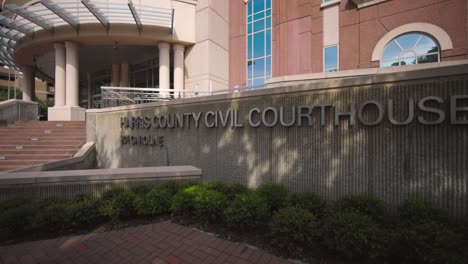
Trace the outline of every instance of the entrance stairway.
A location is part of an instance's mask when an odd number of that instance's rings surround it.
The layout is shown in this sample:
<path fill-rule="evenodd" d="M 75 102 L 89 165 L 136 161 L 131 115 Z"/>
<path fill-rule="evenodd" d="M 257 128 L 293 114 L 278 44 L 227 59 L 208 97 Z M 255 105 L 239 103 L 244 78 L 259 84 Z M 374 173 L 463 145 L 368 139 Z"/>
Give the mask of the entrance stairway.
<path fill-rule="evenodd" d="M 34 121 L 19 121 L 4 127 L 0 127 L 0 171 L 7 171 L 64 159 L 72 157 L 86 142 L 86 126 L 84 121 L 50 121 L 46 122 Z"/>

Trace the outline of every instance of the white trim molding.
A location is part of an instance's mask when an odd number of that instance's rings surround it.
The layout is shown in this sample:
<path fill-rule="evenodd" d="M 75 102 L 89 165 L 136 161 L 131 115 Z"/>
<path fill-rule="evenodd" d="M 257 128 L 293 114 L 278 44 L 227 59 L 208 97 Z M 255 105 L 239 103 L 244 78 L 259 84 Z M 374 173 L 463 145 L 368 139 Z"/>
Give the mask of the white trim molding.
<path fill-rule="evenodd" d="M 433 37 L 437 41 L 440 46 L 441 51 L 453 49 L 453 44 L 450 37 L 446 31 L 439 27 L 435 25 L 427 23 L 412 23 L 403 25 L 392 30 L 382 37 L 376 45 L 372 54 L 372 61 L 380 61 L 382 53 L 388 43 L 395 38 L 403 34 L 411 32 L 416 32 L 425 33 Z"/>
<path fill-rule="evenodd" d="M 328 2 L 323 2 L 320 7 L 321 7 L 321 9 L 332 6 L 338 4 L 340 4 L 341 0 L 332 0 Z"/>
<path fill-rule="evenodd" d="M 352 0 L 357 6 L 358 10 L 359 9 L 374 5 L 388 1 L 389 0 Z"/>

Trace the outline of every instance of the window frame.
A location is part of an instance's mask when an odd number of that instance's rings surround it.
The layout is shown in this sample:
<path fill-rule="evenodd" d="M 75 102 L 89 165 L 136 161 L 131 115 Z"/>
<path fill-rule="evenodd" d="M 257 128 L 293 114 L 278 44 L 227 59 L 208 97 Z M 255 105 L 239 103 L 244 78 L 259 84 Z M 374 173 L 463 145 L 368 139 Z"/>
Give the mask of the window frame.
<path fill-rule="evenodd" d="M 340 62 L 339 64 L 340 59 L 339 48 L 339 44 L 335 44 L 333 45 L 325 46 L 323 49 L 323 72 L 327 73 L 332 72 L 338 72 L 340 67 Z M 332 47 L 336 47 L 336 57 L 337 59 L 336 64 L 336 68 L 326 68 L 326 52 L 325 52 L 327 48 L 331 48 Z M 334 71 L 332 70 L 335 69 Z"/>
<path fill-rule="evenodd" d="M 273 77 L 273 13 L 273 0 L 270 0 L 270 8 L 265 8 L 267 0 L 263 0 L 265 3 L 264 10 L 254 13 L 252 9 L 252 15 L 251 13 L 249 16 L 249 3 L 252 3 L 252 8 L 254 4 L 253 1 L 255 0 L 250 0 L 245 4 L 246 8 L 246 41 L 245 39 L 246 47 L 246 55 L 245 59 L 246 75 L 246 87 L 256 87 L 261 85 L 254 85 L 255 81 L 263 80 L 263 86 L 267 80 Z M 254 55 L 254 35 L 263 32 L 264 32 L 264 47 L 263 45 L 264 56 L 256 57 Z M 262 59 L 264 60 L 263 73 L 263 77 L 255 77 L 254 72 L 254 67 L 253 65 L 256 60 L 260 60 Z M 253 30 L 253 24 L 257 21 L 261 21 L 259 20 L 264 20 L 264 27 L 262 30 L 256 31 Z M 266 56 L 267 46 L 267 31 L 270 30 L 270 54 Z M 265 13 L 265 17 L 255 20 L 254 21 L 254 16 L 263 12 Z M 270 58 L 270 68 L 268 72 L 267 68 L 267 59 Z M 268 17 L 271 22 L 270 28 L 266 28 Z M 252 57 L 249 61 L 249 59 L 249 48 L 251 48 Z M 252 40 L 251 47 L 249 47 L 249 36 L 251 36 Z M 249 73 L 249 62 L 252 61 L 252 68 Z M 252 31 L 253 32 L 249 33 L 249 26 L 252 26 Z M 252 17 L 252 21 L 249 22 L 249 17 Z M 267 11 L 270 11 L 270 13 L 267 17 Z M 248 77 L 251 72 L 251 78 Z M 269 72 L 269 75 L 266 74 Z"/>
<path fill-rule="evenodd" d="M 420 64 L 419 61 L 419 57 L 426 56 L 437 55 L 437 62 L 429 62 L 432 63 L 441 63 L 441 46 L 435 37 L 423 32 L 411 31 L 410 32 L 406 32 L 395 37 L 389 41 L 387 43 L 384 47 L 380 55 L 379 67 L 383 68 L 386 67 L 407 66 L 408 65 L 416 65 Z M 437 45 L 438 51 L 424 54 L 419 54 L 416 52 L 416 48 L 424 36 L 430 39 Z M 410 34 L 415 34 L 419 35 L 414 45 L 409 49 L 404 49 L 402 45 L 396 40 L 401 37 Z M 400 53 L 396 59 L 390 59 L 384 60 L 382 59 L 387 48 L 392 42 L 396 44 L 400 49 Z M 406 59 L 415 59 L 416 63 L 414 64 L 401 65 L 402 60 Z M 412 52 L 416 55 L 412 57 L 405 57 L 401 55 L 408 52 Z M 392 66 L 394 65 L 383 65 L 388 62 L 398 62 L 398 65 Z"/>

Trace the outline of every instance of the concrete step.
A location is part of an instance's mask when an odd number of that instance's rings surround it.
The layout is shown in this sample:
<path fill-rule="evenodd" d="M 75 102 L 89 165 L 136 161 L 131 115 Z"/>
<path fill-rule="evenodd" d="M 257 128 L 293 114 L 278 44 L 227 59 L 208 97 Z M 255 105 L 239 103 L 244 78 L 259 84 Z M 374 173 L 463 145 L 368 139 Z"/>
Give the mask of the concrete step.
<path fill-rule="evenodd" d="M 43 145 L 49 143 L 58 145 L 62 144 L 63 145 L 76 145 L 81 143 L 86 140 L 84 139 L 86 138 L 69 139 L 53 138 L 40 139 L 38 137 L 36 141 L 34 138 L 16 139 L 0 138 L 0 145 L 4 145 L 8 144 L 15 145 L 24 145 L 28 144 L 34 145 L 41 144 Z"/>
<path fill-rule="evenodd" d="M 51 162 L 56 160 L 38 159 L 34 159 L 36 160 L 0 160 L 0 166 L 14 166 L 27 167 L 39 164 L 41 164 Z"/>
<path fill-rule="evenodd" d="M 0 171 L 8 171 L 21 168 L 24 166 L 5 165 L 0 165 Z"/>
<path fill-rule="evenodd" d="M 0 156 L 5 156 L 9 157 L 9 155 L 16 155 L 20 154 L 27 155 L 34 155 L 38 154 L 51 155 L 74 155 L 79 150 L 75 148 L 63 149 L 47 149 L 43 148 L 36 150 L 26 150 L 23 148 L 24 149 L 20 149 L 16 150 L 17 149 L 6 150 L 0 149 Z"/>
<path fill-rule="evenodd" d="M 55 150 L 63 150 L 67 151 L 71 150 L 75 150 L 77 151 L 83 145 L 68 145 L 70 144 L 57 145 L 46 148 L 44 146 L 40 145 L 32 145 L 28 143 L 23 145 L 21 144 L 17 145 L 13 145 L 9 144 L 0 145 L 0 151 L 5 150 L 40 150 L 48 150 L 46 149 Z"/>
<path fill-rule="evenodd" d="M 59 160 L 69 158 L 73 156 L 74 155 L 58 154 L 47 154 L 43 153 L 35 154 L 23 154 L 25 153 L 19 154 L 2 154 L 4 153 L 0 154 L 0 162 L 1 160 L 14 161 L 18 161 L 39 160 Z"/>
<path fill-rule="evenodd" d="M 34 139 L 41 140 L 54 140 L 58 139 L 63 140 L 82 140 L 86 139 L 86 135 L 63 135 L 43 134 L 38 135 L 36 134 L 23 134 L 25 135 L 18 134 L 14 134 L 16 135 L 12 135 L 3 137 L 0 136 L 0 142 L 2 139 L 17 140 L 30 140 Z"/>

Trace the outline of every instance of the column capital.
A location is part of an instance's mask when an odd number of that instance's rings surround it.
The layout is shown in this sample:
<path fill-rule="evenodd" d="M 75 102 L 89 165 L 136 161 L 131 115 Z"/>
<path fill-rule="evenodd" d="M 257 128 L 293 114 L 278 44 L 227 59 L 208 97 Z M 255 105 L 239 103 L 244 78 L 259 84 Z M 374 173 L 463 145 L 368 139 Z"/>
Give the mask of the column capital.
<path fill-rule="evenodd" d="M 158 48 L 161 49 L 170 49 L 170 44 L 166 42 L 159 42 L 158 44 Z"/>
<path fill-rule="evenodd" d="M 57 50 L 58 49 L 62 50 L 65 49 L 65 44 L 61 42 L 57 42 L 55 43 L 54 44 L 54 48 Z"/>
<path fill-rule="evenodd" d="M 78 43 L 71 41 L 65 41 L 65 46 L 68 50 L 68 48 L 77 49 L 78 47 Z"/>
<path fill-rule="evenodd" d="M 175 43 L 174 45 L 173 43 L 173 50 L 176 51 L 183 51 L 181 52 L 185 51 L 185 47 L 184 45 L 179 43 Z"/>

